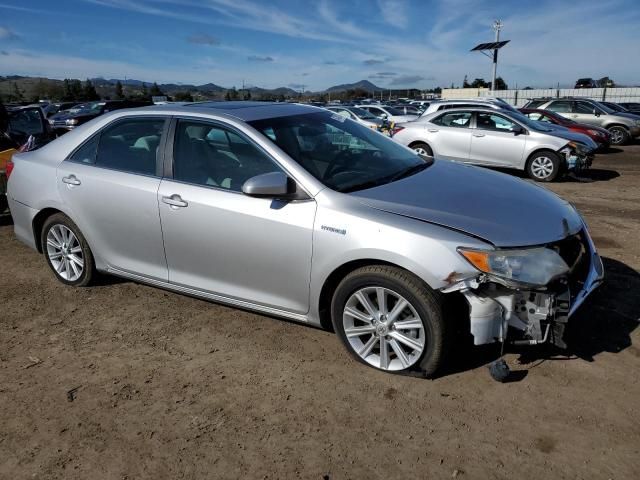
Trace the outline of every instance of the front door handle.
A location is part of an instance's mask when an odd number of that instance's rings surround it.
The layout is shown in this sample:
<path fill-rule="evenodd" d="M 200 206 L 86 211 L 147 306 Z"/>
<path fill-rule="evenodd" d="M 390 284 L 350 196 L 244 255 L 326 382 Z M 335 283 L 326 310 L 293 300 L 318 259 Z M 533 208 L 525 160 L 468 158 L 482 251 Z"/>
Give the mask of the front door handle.
<path fill-rule="evenodd" d="M 440 131 L 437 129 L 428 129 L 428 131 L 434 133 Z"/>
<path fill-rule="evenodd" d="M 483 137 L 486 135 L 482 133 L 473 133 L 473 136 L 476 137 Z"/>
<path fill-rule="evenodd" d="M 170 196 L 163 196 L 162 199 L 163 203 L 165 203 L 169 205 L 174 208 L 182 207 L 183 208 L 188 206 L 188 202 L 184 201 L 178 194 L 174 194 Z"/>
<path fill-rule="evenodd" d="M 81 184 L 80 180 L 77 179 L 75 175 L 72 174 L 70 175 L 62 178 L 62 182 L 69 185 L 72 185 L 76 186 Z"/>

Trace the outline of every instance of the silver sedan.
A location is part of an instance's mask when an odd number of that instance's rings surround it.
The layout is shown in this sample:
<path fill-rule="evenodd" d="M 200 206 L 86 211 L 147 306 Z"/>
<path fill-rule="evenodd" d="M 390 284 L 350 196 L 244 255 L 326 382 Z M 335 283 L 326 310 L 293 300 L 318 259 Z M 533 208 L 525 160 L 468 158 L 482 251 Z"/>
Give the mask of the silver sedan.
<path fill-rule="evenodd" d="M 335 330 L 350 353 L 361 362 L 384 371 L 434 374 L 442 367 L 461 328 L 479 344 L 514 341 L 536 343 L 551 341 L 563 346 L 562 333 L 569 317 L 603 278 L 602 264 L 580 214 L 571 205 L 546 190 L 503 174 L 446 161 L 425 158 L 360 124 L 322 109 L 292 104 L 232 102 L 161 106 L 115 112 L 97 118 L 36 151 L 16 155 L 7 190 L 17 238 L 42 254 L 55 276 L 65 284 L 78 287 L 90 285 L 99 271 L 185 294 Z"/>
<path fill-rule="evenodd" d="M 553 128 L 539 122 L 535 122 L 518 112 L 497 108 L 469 106 L 438 111 L 422 117 L 417 121 L 396 125 L 393 136 L 394 140 L 413 149 L 421 154 L 434 155 L 445 159 L 478 165 L 523 170 L 534 180 L 545 182 L 553 181 L 567 171 L 579 171 L 589 168 L 597 145 L 588 136 L 563 129 Z"/>

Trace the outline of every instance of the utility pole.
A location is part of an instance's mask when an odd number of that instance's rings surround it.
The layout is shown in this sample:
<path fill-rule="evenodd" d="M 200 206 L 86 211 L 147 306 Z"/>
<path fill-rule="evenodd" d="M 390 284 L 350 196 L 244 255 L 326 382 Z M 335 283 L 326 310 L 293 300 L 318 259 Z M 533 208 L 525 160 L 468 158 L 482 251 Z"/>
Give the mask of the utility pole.
<path fill-rule="evenodd" d="M 498 48 L 495 48 L 493 52 L 492 80 L 491 86 L 492 94 L 495 92 L 497 68 L 498 54 Z M 503 26 L 502 20 L 495 20 L 492 28 L 494 29 L 495 33 L 495 39 L 496 45 L 500 40 L 500 32 Z"/>

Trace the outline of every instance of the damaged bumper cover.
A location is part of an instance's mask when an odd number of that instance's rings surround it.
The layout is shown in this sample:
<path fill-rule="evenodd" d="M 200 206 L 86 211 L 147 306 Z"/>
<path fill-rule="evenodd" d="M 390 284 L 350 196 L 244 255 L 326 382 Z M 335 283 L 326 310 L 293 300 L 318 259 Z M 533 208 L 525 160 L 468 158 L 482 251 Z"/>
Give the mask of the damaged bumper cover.
<path fill-rule="evenodd" d="M 570 172 L 577 172 L 588 169 L 592 164 L 594 157 L 594 151 L 596 150 L 576 142 L 570 142 L 570 143 L 559 151 L 559 152 L 565 159 L 566 170 Z"/>
<path fill-rule="evenodd" d="M 476 345 L 507 341 L 507 333 L 510 327 L 520 332 L 520 339 L 511 341 L 517 344 L 537 344 L 549 341 L 562 348 L 566 347 L 563 337 L 564 331 L 569 319 L 596 288 L 603 282 L 604 274 L 603 264 L 585 227 L 578 233 L 547 247 L 554 249 L 565 261 L 569 269 L 566 274 L 544 286 L 533 286 L 497 278 L 489 274 L 481 274 L 475 277 L 459 281 L 443 289 L 443 293 L 458 291 L 462 293 L 469 305 L 471 334 Z"/>

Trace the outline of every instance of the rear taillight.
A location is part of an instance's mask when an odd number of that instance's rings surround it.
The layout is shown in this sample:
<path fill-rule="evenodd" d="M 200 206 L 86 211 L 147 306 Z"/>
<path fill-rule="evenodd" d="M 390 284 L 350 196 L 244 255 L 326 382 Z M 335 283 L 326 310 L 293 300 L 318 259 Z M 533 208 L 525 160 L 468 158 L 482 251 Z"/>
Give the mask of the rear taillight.
<path fill-rule="evenodd" d="M 394 127 L 391 131 L 391 136 L 393 136 L 405 128 L 403 127 Z"/>
<path fill-rule="evenodd" d="M 8 160 L 5 167 L 5 171 L 7 180 L 8 180 L 14 168 L 14 163 L 11 161 L 13 160 Z"/>

